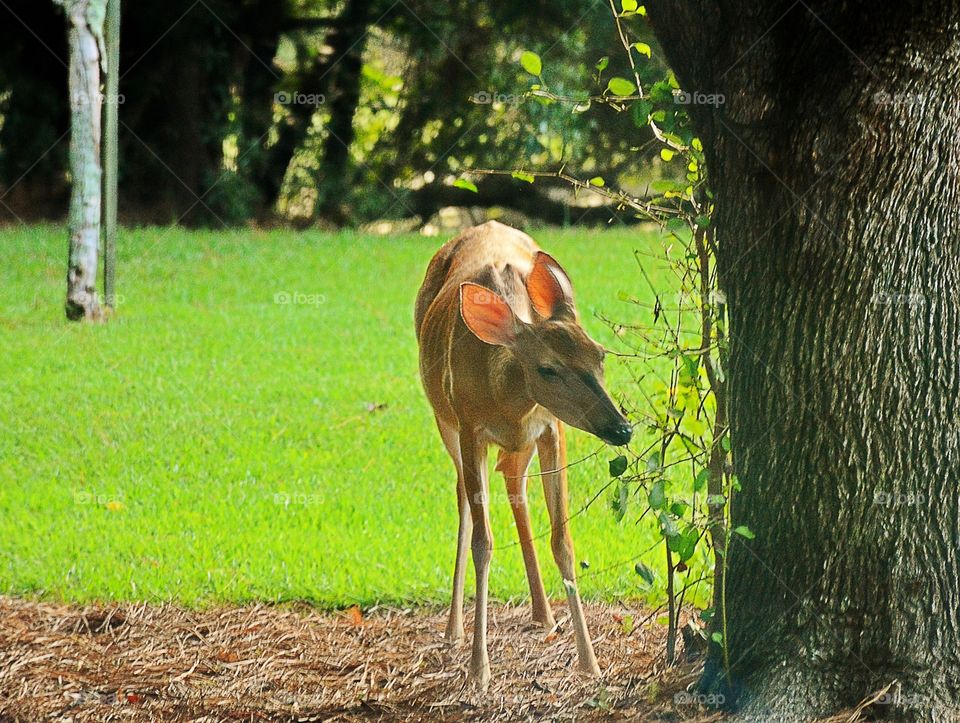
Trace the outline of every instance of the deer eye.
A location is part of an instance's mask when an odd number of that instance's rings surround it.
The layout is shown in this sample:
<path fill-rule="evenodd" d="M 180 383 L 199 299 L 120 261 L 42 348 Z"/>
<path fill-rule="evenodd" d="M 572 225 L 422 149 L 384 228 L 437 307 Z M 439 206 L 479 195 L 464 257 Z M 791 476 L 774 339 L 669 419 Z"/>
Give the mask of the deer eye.
<path fill-rule="evenodd" d="M 539 366 L 537 369 L 538 374 L 543 378 L 549 380 L 555 380 L 559 378 L 559 373 L 556 369 L 549 367 L 543 366 Z"/>

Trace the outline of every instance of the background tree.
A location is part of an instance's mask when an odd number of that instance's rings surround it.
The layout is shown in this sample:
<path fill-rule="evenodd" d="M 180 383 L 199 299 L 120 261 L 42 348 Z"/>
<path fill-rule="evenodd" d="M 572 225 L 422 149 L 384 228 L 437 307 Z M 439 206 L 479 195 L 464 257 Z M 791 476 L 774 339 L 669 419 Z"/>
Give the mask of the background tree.
<path fill-rule="evenodd" d="M 67 18 L 70 60 L 69 73 L 69 89 L 71 117 L 70 164 L 72 186 L 69 223 L 70 238 L 66 314 L 69 319 L 99 320 L 101 310 L 96 288 L 98 269 L 102 200 L 101 129 L 102 125 L 101 60 L 104 43 L 103 30 L 106 13 L 106 0 L 61 0 Z"/>
<path fill-rule="evenodd" d="M 63 12 L 53 3 L 22 0 L 11 6 L 16 16 L 0 7 L 0 16 L 5 15 L 0 23 L 0 111 L 4 120 L 0 126 L 0 183 L 4 187 L 3 202 L 7 209 L 15 207 L 18 218 L 29 221 L 55 213 L 61 217 L 70 195 L 64 172 L 68 162 L 67 144 L 58 142 L 67 136 L 69 129 L 69 103 L 66 95 L 68 56 Z"/>
<path fill-rule="evenodd" d="M 148 0 L 124 6 L 121 58 L 121 214 L 127 221 L 221 226 L 255 221 L 358 223 L 387 216 L 432 216 L 442 205 L 510 205 L 545 221 L 608 220 L 611 215 L 571 209 L 570 198 L 546 182 L 521 194 L 514 180 L 487 179 L 475 198 L 450 185 L 464 167 L 508 167 L 527 160 L 584 164 L 598 175 L 632 174 L 641 183 L 630 148 L 650 137 L 634 129 L 628 113 L 574 114 L 547 101 L 521 100 L 526 78 L 516 61 L 521 47 L 534 48 L 555 68 L 554 89 L 577 88 L 599 57 L 617 55 L 618 39 L 602 3 L 589 12 L 572 0 L 518 4 L 410 0 L 404 3 L 315 0 L 206 0 Z M 57 144 L 70 128 L 64 94 L 67 59 L 61 19 L 47 6 L 27 0 L 9 0 L 0 7 L 0 187 L 10 218 L 61 218 L 67 187 L 65 144 Z M 520 103 L 533 106 L 539 123 L 521 123 Z"/>
<path fill-rule="evenodd" d="M 729 679 L 745 708 L 767 719 L 803 719 L 855 704 L 871 692 L 896 681 L 887 712 L 900 720 L 953 720 L 960 709 L 960 631 L 957 477 L 960 461 L 956 421 L 960 412 L 960 278 L 955 261 L 960 251 L 960 146 L 958 7 L 955 2 L 902 3 L 878 7 L 864 2 L 654 2 L 649 3 L 650 16 L 680 83 L 688 92 L 723 93 L 726 103 L 690 107 L 705 146 L 715 202 L 719 268 L 730 314 L 731 429 L 742 491 L 733 501 L 733 524 L 749 525 L 757 539 L 731 541 L 727 582 Z"/>

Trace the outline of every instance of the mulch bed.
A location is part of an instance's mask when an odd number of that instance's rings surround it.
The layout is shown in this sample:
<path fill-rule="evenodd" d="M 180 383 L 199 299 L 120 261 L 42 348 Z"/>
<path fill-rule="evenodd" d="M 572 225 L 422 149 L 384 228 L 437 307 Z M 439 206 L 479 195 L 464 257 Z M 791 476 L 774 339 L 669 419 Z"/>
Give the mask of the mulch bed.
<path fill-rule="evenodd" d="M 442 638 L 447 613 L 440 610 L 382 608 L 326 613 L 304 606 L 253 605 L 196 610 L 143 604 L 74 606 L 0 597 L 0 721 L 181 721 L 492 720 L 620 720 L 717 720 L 717 714 L 686 700 L 684 693 L 698 676 L 692 664 L 666 669 L 663 659 L 665 630 L 640 609 L 588 604 L 587 615 L 603 674 L 600 680 L 583 679 L 575 670 L 575 649 L 569 625 L 551 634 L 529 622 L 529 607 L 498 606 L 491 609 L 489 642 L 493 680 L 486 696 L 464 686 L 470 643 L 450 647 Z M 563 604 L 554 607 L 561 624 L 567 619 Z"/>

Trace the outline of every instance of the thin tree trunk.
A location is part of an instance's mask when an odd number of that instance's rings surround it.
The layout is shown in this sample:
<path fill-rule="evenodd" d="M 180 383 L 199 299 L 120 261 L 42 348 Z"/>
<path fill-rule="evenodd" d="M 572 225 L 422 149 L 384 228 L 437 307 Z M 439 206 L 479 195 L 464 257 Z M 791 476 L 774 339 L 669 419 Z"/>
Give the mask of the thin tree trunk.
<path fill-rule="evenodd" d="M 324 97 L 333 117 L 329 129 L 333 131 L 326 142 L 321 162 L 329 165 L 317 173 L 318 190 L 321 194 L 316 213 L 333 199 L 340 202 L 344 181 L 341 177 L 343 172 L 330 169 L 346 168 L 348 154 L 343 145 L 349 145 L 353 138 L 353 119 L 359 98 L 359 86 L 365 35 L 374 12 L 378 14 L 382 11 L 364 0 L 349 0 L 334 21 L 320 23 L 331 27 L 323 43 L 331 48 L 320 62 L 304 53 L 294 91 L 298 95 Z M 313 104 L 295 103 L 289 106 L 290 119 L 279 126 L 277 142 L 267 152 L 257 183 L 268 205 L 273 209 L 281 196 L 284 180 L 291 163 L 309 134 L 317 108 Z M 324 181 L 332 175 L 332 185 L 340 184 L 340 190 L 327 193 Z M 341 79 L 339 65 L 342 61 L 347 64 L 346 79 Z M 389 21 L 394 12 L 388 10 L 387 14 L 380 15 L 380 22 Z"/>
<path fill-rule="evenodd" d="M 960 9 L 954 0 L 877 6 L 864 2 L 654 2 L 648 10 L 684 89 L 725 95 L 724 105 L 691 109 L 708 151 L 710 180 L 715 194 L 719 268 L 730 311 L 730 418 L 736 468 L 743 489 L 733 504 L 733 526 L 748 525 L 757 539 L 734 535 L 729 547 L 727 593 L 731 693 L 749 718 L 800 721 L 856 705 L 873 691 L 895 683 L 876 714 L 900 720 L 946 721 L 960 719 L 960 442 L 960 105 Z M 723 679 L 721 655 L 715 650 L 710 672 Z"/>
<path fill-rule="evenodd" d="M 97 320 L 102 316 L 96 289 L 100 235 L 102 193 L 101 142 L 102 96 L 100 86 L 100 63 L 106 0 L 74 0 L 63 4 L 67 12 L 70 56 L 69 89 L 72 118 L 70 153 L 72 188 L 69 218 L 70 240 L 66 313 L 69 320 Z"/>
<path fill-rule="evenodd" d="M 265 219 L 273 215 L 287 165 L 275 172 L 270 164 L 270 155 L 266 147 L 273 125 L 275 98 L 281 78 L 280 72 L 273 65 L 284 25 L 289 22 L 289 8 L 282 8 L 270 0 L 260 0 L 250 5 L 243 17 L 239 32 L 247 47 L 240 48 L 244 64 L 240 75 L 242 79 L 242 107 L 240 111 L 241 133 L 241 154 L 249 168 L 249 179 L 257 193 L 256 218 Z"/>
<path fill-rule="evenodd" d="M 350 149 L 355 136 L 353 121 L 360 98 L 362 74 L 363 55 L 370 17 L 369 0 L 348 0 L 347 6 L 338 20 L 338 26 L 329 42 L 333 50 L 331 57 L 331 72 L 333 78 L 325 101 L 330 115 L 326 128 L 327 136 L 324 143 L 318 178 L 319 201 L 315 214 L 339 224 L 345 223 L 346 218 L 343 202 L 350 181 L 349 174 Z"/>

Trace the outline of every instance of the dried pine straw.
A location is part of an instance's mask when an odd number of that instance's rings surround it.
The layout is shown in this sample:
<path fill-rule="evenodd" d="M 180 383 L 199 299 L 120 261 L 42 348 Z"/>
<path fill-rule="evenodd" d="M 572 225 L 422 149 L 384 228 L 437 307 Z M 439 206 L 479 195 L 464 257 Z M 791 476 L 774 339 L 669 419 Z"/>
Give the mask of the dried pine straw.
<path fill-rule="evenodd" d="M 586 611 L 603 675 L 600 680 L 584 679 L 575 672 L 575 649 L 569 625 L 551 635 L 529 622 L 529 606 L 492 606 L 489 639 L 493 680 L 486 696 L 464 687 L 470 644 L 451 647 L 441 639 L 447 617 L 443 611 L 378 608 L 361 615 L 358 609 L 329 614 L 304 606 L 274 606 L 259 604 L 197 611 L 166 605 L 131 604 L 80 606 L 42 603 L 0 596 L 0 721 L 161 721 L 528 720 L 720 720 L 720 715 L 683 699 L 700 672 L 690 663 L 667 669 L 663 659 L 665 631 L 640 610 L 590 603 Z M 633 630 L 622 622 L 627 614 L 639 621 Z M 567 620 L 563 605 L 554 606 L 560 622 Z"/>
<path fill-rule="evenodd" d="M 587 613 L 604 676 L 600 681 L 583 680 L 575 671 L 575 649 L 569 627 L 551 635 L 529 622 L 529 607 L 499 606 L 490 610 L 490 652 L 493 680 L 485 697 L 464 686 L 470 645 L 449 646 L 441 639 L 446 620 L 445 611 L 376 609 L 361 616 L 358 610 L 325 614 L 306 607 L 255 605 L 194 611 L 167 605 L 130 604 L 78 607 L 0 597 L 0 716 L 3 720 L 142 721 L 164 720 L 257 721 L 388 719 L 410 720 L 463 719 L 503 720 L 534 719 L 605 719 L 645 716 L 658 707 L 651 696 L 668 699 L 696 679 L 692 668 L 676 668 L 665 675 L 663 661 L 664 629 L 653 623 L 626 632 L 621 615 L 644 616 L 640 610 L 588 604 Z M 705 718 L 707 711 L 687 702 L 673 712 L 677 720 Z M 565 609 L 558 604 L 555 611 L 563 622 Z"/>

